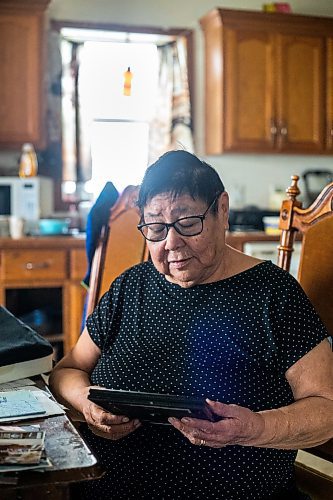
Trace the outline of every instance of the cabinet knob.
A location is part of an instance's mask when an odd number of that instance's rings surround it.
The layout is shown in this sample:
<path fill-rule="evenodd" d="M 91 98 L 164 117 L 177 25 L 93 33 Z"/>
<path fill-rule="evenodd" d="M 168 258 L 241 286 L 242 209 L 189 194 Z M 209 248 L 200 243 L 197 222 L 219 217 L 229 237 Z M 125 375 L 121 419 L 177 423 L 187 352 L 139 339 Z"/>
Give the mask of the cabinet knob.
<path fill-rule="evenodd" d="M 48 262 L 27 262 L 25 266 L 26 270 L 42 269 L 48 268 L 50 265 L 50 263 Z"/>
<path fill-rule="evenodd" d="M 278 131 L 277 128 L 277 127 L 274 123 L 273 121 L 270 128 L 270 132 L 272 136 L 276 136 Z"/>
<path fill-rule="evenodd" d="M 274 119 L 272 119 L 270 125 L 271 144 L 274 147 L 278 131 L 278 129 L 276 123 Z"/>
<path fill-rule="evenodd" d="M 282 126 L 280 129 L 280 134 L 283 136 L 287 136 L 288 134 L 288 130 L 286 126 Z"/>

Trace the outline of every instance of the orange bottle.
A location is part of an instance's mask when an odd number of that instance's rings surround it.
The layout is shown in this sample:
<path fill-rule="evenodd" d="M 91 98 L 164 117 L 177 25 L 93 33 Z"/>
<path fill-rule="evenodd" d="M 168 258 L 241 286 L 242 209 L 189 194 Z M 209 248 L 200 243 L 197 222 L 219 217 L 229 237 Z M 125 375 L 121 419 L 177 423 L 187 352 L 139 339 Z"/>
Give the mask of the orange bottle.
<path fill-rule="evenodd" d="M 131 94 L 131 83 L 133 76 L 132 72 L 131 71 L 129 66 L 127 70 L 124 74 L 124 81 L 123 94 L 126 96 L 130 96 Z"/>
<path fill-rule="evenodd" d="M 19 172 L 19 177 L 23 178 L 32 177 L 36 176 L 38 171 L 38 166 L 37 157 L 33 145 L 30 143 L 25 143 L 22 147 L 22 151 L 20 159 Z"/>

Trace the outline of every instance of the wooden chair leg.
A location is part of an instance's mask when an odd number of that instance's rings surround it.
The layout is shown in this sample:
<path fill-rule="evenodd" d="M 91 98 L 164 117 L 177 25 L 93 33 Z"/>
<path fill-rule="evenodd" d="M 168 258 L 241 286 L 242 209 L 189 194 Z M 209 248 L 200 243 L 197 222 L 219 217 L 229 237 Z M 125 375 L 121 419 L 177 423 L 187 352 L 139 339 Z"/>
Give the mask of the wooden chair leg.
<path fill-rule="evenodd" d="M 330 478 L 314 471 L 311 471 L 300 464 L 296 464 L 295 467 L 296 478 L 298 487 L 301 491 L 310 495 L 312 500 L 326 500 L 333 499 L 333 478 Z"/>

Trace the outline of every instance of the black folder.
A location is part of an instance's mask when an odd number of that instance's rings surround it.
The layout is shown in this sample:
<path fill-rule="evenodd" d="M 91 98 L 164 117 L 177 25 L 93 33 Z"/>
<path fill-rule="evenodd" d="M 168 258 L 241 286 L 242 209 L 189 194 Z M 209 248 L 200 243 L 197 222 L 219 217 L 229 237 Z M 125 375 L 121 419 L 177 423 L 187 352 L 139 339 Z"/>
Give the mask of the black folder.
<path fill-rule="evenodd" d="M 52 370 L 53 349 L 51 344 L 44 338 L 27 325 L 17 318 L 5 308 L 0 306 L 0 383 L 3 383 L 48 372 Z"/>

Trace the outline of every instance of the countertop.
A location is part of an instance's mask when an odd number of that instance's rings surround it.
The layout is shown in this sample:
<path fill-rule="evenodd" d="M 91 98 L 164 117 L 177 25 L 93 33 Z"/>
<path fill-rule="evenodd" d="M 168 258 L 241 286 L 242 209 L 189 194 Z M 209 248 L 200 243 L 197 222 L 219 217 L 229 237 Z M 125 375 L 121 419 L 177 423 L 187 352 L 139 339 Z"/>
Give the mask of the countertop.
<path fill-rule="evenodd" d="M 16 249 L 20 248 L 25 249 L 37 249 L 50 248 L 50 246 L 55 249 L 78 248 L 85 248 L 85 242 L 86 238 L 84 233 L 78 235 L 72 236 L 59 235 L 55 236 L 33 236 L 25 237 L 18 239 L 13 239 L 9 237 L 0 237 L 0 249 Z"/>
<path fill-rule="evenodd" d="M 84 232 L 77 235 L 41 236 L 30 236 L 17 239 L 13 239 L 9 237 L 0 237 L 0 249 L 16 249 L 20 248 L 25 249 L 38 249 L 49 248 L 50 246 L 55 249 L 76 248 L 85 248 L 86 237 Z M 240 249 L 245 242 L 265 242 L 270 241 L 275 242 L 279 242 L 279 235 L 271 235 L 267 234 L 263 231 L 235 232 L 231 232 L 227 231 L 226 236 L 226 242 L 230 245 Z"/>

